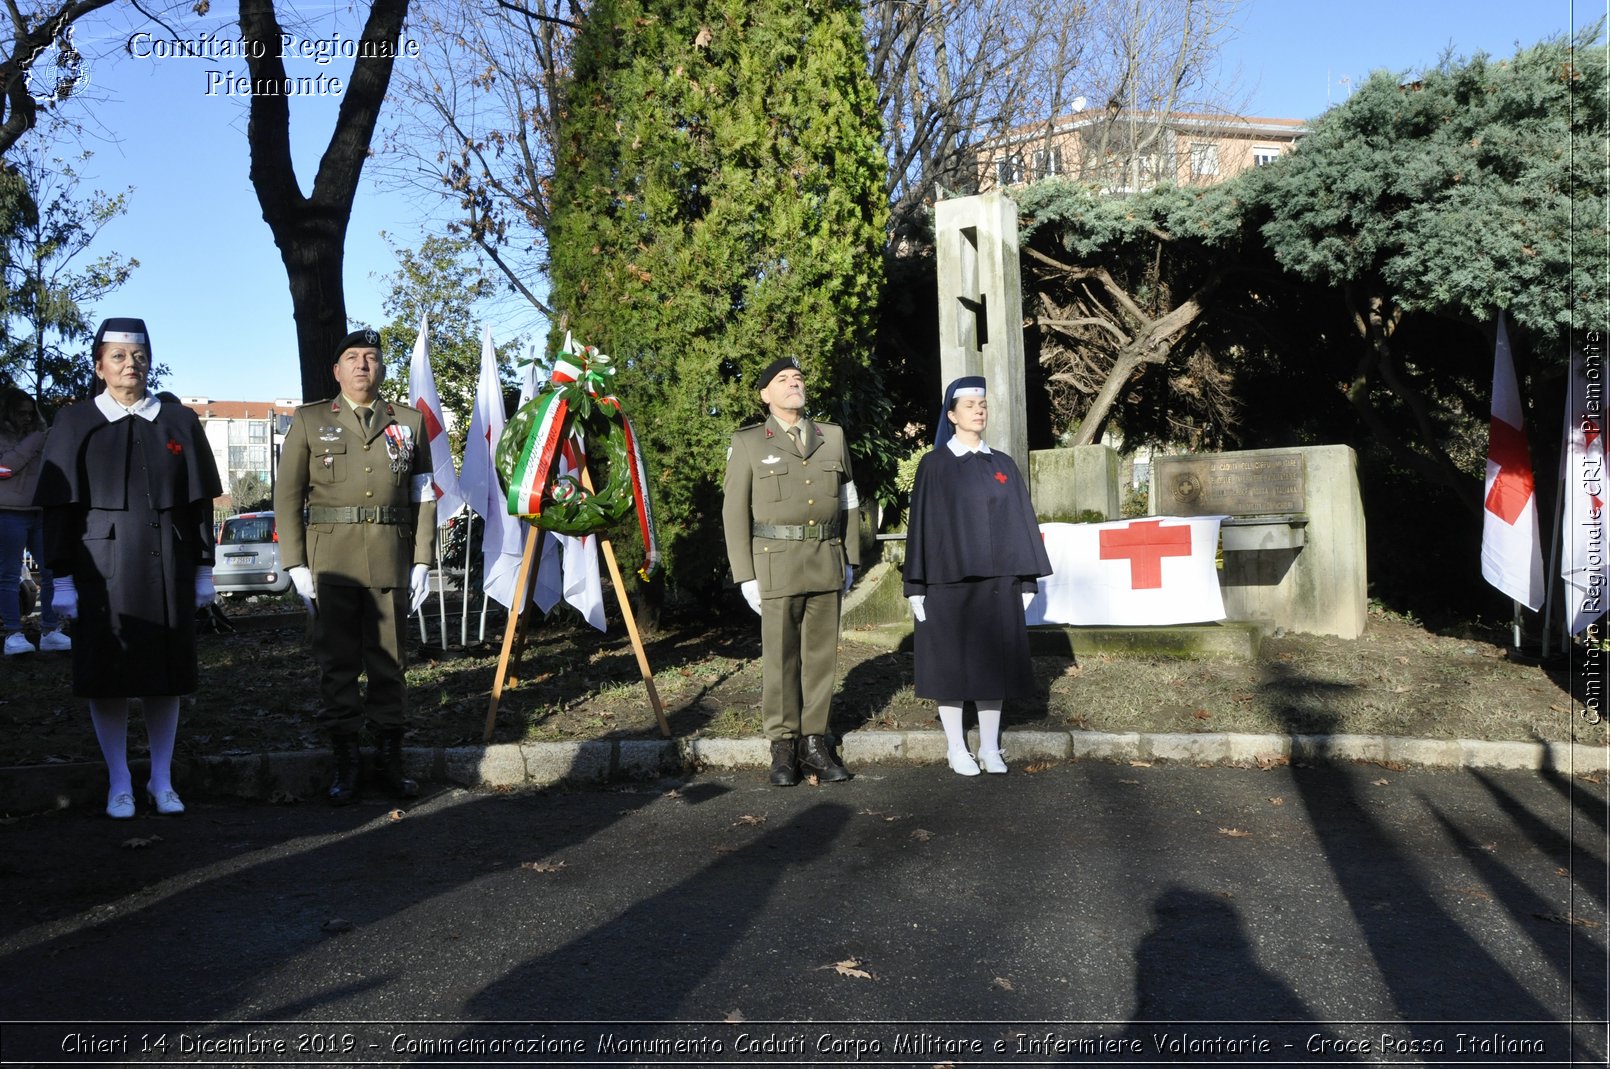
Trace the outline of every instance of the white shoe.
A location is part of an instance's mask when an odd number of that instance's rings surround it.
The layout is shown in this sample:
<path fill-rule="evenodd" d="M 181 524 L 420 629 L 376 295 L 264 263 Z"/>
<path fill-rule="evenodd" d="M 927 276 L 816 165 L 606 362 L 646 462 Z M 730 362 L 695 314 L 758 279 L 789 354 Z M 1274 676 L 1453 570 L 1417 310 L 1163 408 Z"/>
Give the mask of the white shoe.
<path fill-rule="evenodd" d="M 39 650 L 47 652 L 64 652 L 72 650 L 72 643 L 70 638 L 59 630 L 54 630 L 43 633 L 39 645 Z"/>
<path fill-rule="evenodd" d="M 152 791 L 148 784 L 147 794 L 159 815 L 178 815 L 185 813 L 185 807 L 178 795 L 171 788 L 159 793 Z"/>
<path fill-rule="evenodd" d="M 1002 750 L 980 750 L 978 757 L 984 771 L 993 774 L 1006 774 L 1009 768 L 1004 761 Z"/>
<path fill-rule="evenodd" d="M 965 749 L 949 749 L 948 754 L 948 760 L 951 770 L 962 776 L 976 776 L 980 774 L 980 769 L 970 752 Z"/>
<path fill-rule="evenodd" d="M 12 656 L 36 652 L 36 648 L 21 631 L 10 634 L 5 638 L 3 650 L 5 656 Z"/>
<path fill-rule="evenodd" d="M 106 814 L 113 819 L 132 819 L 135 815 L 135 803 L 133 794 L 125 792 L 109 797 L 106 807 Z"/>

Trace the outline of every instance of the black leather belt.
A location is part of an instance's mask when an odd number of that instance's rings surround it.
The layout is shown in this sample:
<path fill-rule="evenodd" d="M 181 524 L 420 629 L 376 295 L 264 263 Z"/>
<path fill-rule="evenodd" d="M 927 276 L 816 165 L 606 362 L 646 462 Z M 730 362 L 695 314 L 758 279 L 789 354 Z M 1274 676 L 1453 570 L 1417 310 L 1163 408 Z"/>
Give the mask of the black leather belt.
<path fill-rule="evenodd" d="M 753 523 L 752 537 L 795 541 L 806 540 L 815 540 L 826 541 L 839 536 L 839 526 L 836 521 L 827 525 L 809 524 L 775 524 Z"/>
<path fill-rule="evenodd" d="M 390 524 L 411 524 L 414 518 L 412 509 L 389 506 L 376 506 L 372 507 L 356 506 L 351 507 L 309 506 L 307 522 L 311 524 L 346 523 Z"/>

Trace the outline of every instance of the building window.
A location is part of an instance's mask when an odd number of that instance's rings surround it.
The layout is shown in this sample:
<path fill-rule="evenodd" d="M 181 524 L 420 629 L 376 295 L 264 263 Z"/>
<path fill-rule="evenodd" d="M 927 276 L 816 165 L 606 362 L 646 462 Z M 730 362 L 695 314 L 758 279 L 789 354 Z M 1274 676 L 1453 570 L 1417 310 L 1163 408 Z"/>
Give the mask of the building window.
<path fill-rule="evenodd" d="M 1034 178 L 1039 179 L 1049 178 L 1064 173 L 1062 161 L 1062 146 L 1054 146 L 1049 149 L 1040 149 L 1035 151 L 1033 160 L 1034 166 Z"/>
<path fill-rule="evenodd" d="M 1218 147 L 1215 143 L 1191 143 L 1190 148 L 1190 175 L 1194 178 L 1217 176 L 1219 172 Z"/>
<path fill-rule="evenodd" d="M 1254 166 L 1264 166 L 1272 163 L 1281 156 L 1280 149 L 1276 147 L 1259 146 L 1254 148 L 1252 157 Z"/>
<path fill-rule="evenodd" d="M 1021 156 L 1002 157 L 996 160 L 996 176 L 998 185 L 1005 186 L 1020 184 L 1023 180 L 1023 161 Z"/>
<path fill-rule="evenodd" d="M 269 422 L 265 420 L 250 420 L 248 424 L 248 441 L 253 444 L 263 444 L 269 441 Z"/>

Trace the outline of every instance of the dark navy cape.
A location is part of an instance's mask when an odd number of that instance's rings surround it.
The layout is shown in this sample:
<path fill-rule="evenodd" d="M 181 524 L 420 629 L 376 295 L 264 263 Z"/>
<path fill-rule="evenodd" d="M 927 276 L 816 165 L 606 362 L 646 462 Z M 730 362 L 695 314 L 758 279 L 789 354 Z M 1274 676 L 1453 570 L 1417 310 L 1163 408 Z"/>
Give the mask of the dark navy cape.
<path fill-rule="evenodd" d="M 79 613 L 72 627 L 75 694 L 89 698 L 185 694 L 196 689 L 195 568 L 213 561 L 212 502 L 221 490 L 211 446 L 196 415 L 181 404 L 163 403 L 154 421 L 133 415 L 110 423 L 92 400 L 62 410 L 47 435 L 34 503 L 44 507 L 46 563 L 60 576 L 71 576 L 79 595 Z"/>
<path fill-rule="evenodd" d="M 1026 697 L 1036 693 L 1020 595 L 1035 590 L 1035 578 L 1052 573 L 1025 481 L 1011 458 L 997 451 L 956 455 L 941 445 L 919 461 L 908 520 L 904 588 L 907 595 L 925 595 L 925 621 L 915 625 L 915 691 L 919 697 L 942 701 L 987 700 Z"/>

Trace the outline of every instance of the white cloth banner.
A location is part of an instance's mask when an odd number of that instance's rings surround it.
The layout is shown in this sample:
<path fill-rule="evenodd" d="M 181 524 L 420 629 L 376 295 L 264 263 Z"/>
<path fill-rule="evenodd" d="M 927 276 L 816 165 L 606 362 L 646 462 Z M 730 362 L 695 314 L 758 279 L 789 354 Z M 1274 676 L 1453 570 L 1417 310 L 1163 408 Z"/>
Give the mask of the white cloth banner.
<path fill-rule="evenodd" d="M 1038 590 L 1026 614 L 1028 624 L 1115 625 L 1156 625 L 1216 621 L 1226 617 L 1215 564 L 1220 516 L 1200 517 L 1154 517 L 1095 524 L 1046 523 L 1039 526 L 1054 575 L 1039 579 Z"/>
<path fill-rule="evenodd" d="M 578 610 L 586 621 L 601 632 L 606 629 L 596 535 L 578 537 L 546 532 L 543 540 L 534 600 L 538 608 L 546 614 L 557 604 L 561 597 Z M 562 476 L 576 472 L 575 455 L 568 441 L 558 457 L 558 475 Z"/>
<path fill-rule="evenodd" d="M 1573 354 L 1567 397 L 1562 457 L 1564 498 L 1561 537 L 1561 571 L 1565 595 L 1565 617 L 1568 634 L 1578 634 L 1607 611 L 1606 596 L 1610 589 L 1610 554 L 1606 542 L 1605 491 L 1604 390 L 1602 349 L 1595 357 L 1596 366 L 1590 375 L 1583 351 Z"/>
<path fill-rule="evenodd" d="M 502 387 L 490 328 L 483 328 L 482 362 L 460 478 L 460 488 L 468 505 L 484 518 L 483 555 L 484 568 L 483 589 L 487 595 L 513 611 L 524 605 L 515 606 L 515 591 L 522 552 L 523 525 L 507 512 L 507 503 L 495 465 L 495 451 L 506 422 Z"/>
<path fill-rule="evenodd" d="M 443 523 L 463 506 L 463 501 L 453 460 L 450 441 L 428 354 L 428 318 L 423 316 L 411 357 L 409 377 L 410 402 L 423 416 L 425 434 L 430 448 L 433 470 L 432 482 L 437 504 L 438 522 Z"/>
<path fill-rule="evenodd" d="M 1536 611 L 1544 601 L 1542 546 L 1532 466 L 1524 430 L 1524 417 L 1504 317 L 1500 312 L 1497 325 L 1488 458 L 1486 468 L 1481 556 L 1483 578 L 1506 595 Z"/>

